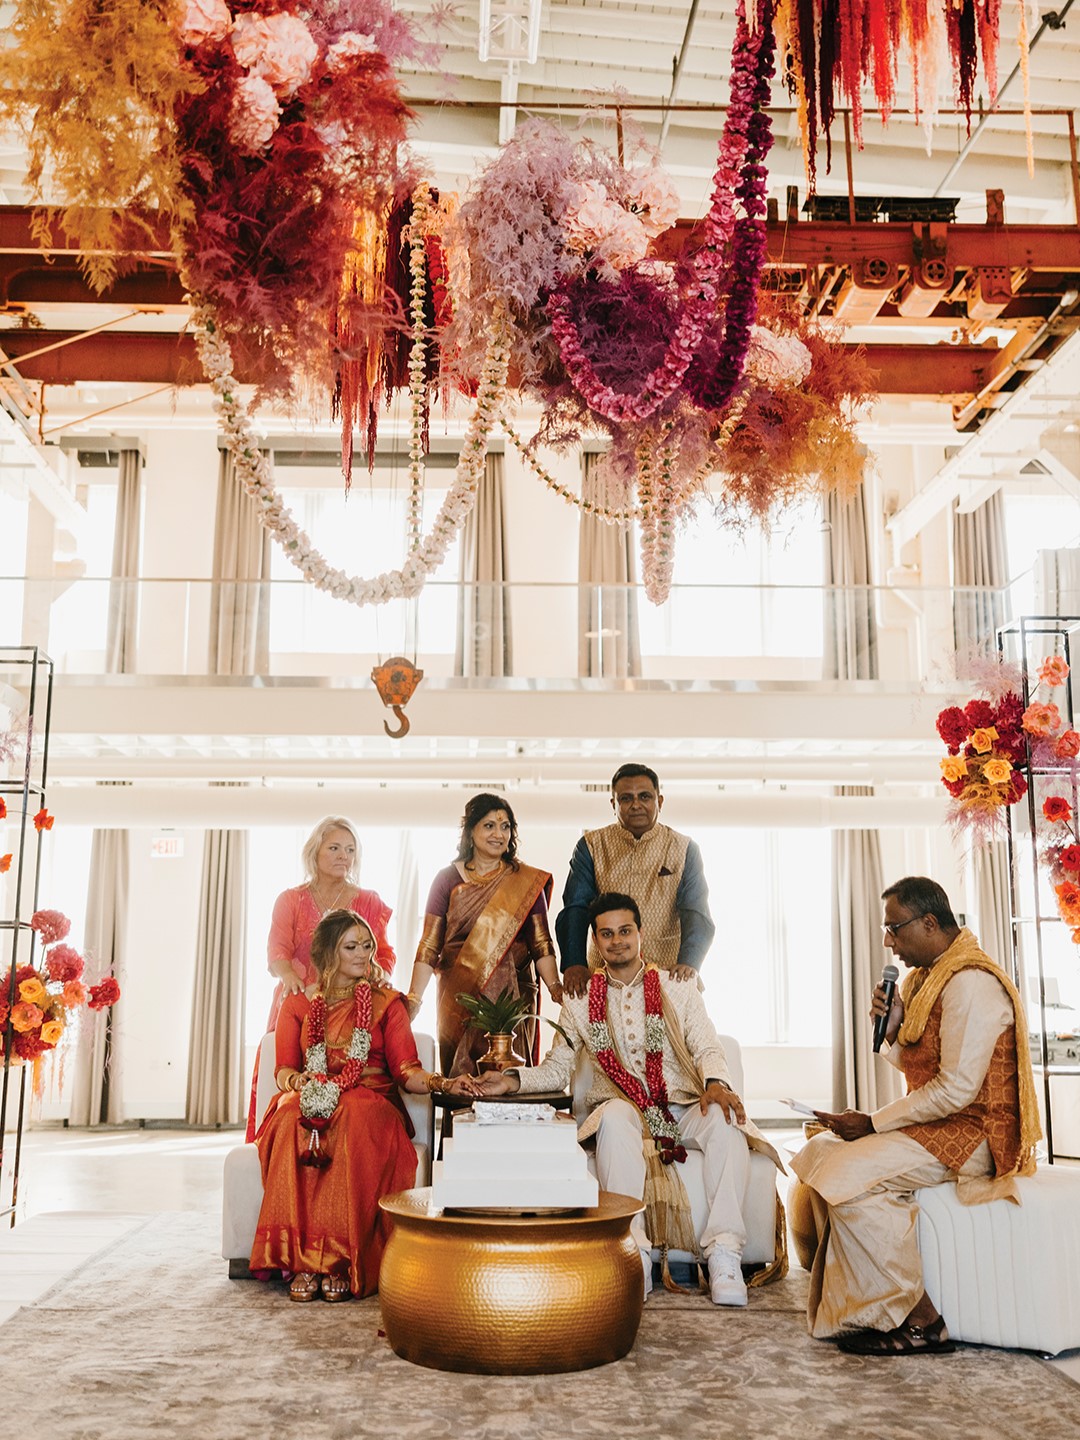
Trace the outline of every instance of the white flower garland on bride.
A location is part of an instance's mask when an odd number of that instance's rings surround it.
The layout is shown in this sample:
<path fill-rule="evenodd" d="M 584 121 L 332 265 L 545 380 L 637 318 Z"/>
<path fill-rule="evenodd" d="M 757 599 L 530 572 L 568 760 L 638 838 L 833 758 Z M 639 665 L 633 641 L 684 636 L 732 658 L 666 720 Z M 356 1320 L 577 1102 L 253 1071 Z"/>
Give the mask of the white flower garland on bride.
<path fill-rule="evenodd" d="M 475 504 L 491 433 L 500 416 L 506 385 L 510 347 L 509 323 L 500 310 L 493 317 L 473 414 L 468 425 L 455 477 L 428 536 L 408 556 L 403 567 L 366 579 L 331 566 L 298 526 L 273 481 L 268 462 L 252 430 L 250 417 L 237 392 L 230 346 L 217 325 L 210 305 L 199 297 L 189 296 L 194 334 L 200 358 L 215 398 L 215 409 L 221 421 L 226 446 L 233 459 L 238 479 L 255 504 L 258 519 L 310 584 L 359 607 L 417 595 L 445 558 L 449 546 Z"/>

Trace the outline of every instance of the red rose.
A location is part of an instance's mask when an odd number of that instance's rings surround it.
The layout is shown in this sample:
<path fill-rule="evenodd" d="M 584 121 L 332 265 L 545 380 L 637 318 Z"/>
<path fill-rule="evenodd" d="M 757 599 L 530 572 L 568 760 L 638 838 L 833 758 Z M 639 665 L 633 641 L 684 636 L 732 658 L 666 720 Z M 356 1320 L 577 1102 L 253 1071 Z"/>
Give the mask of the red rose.
<path fill-rule="evenodd" d="M 35 912 L 30 921 L 31 927 L 40 935 L 43 946 L 51 946 L 66 938 L 70 931 L 71 921 L 59 911 L 43 909 Z"/>
<path fill-rule="evenodd" d="M 963 711 L 955 706 L 942 710 L 937 717 L 936 725 L 939 735 L 948 748 L 955 753 L 963 743 L 970 730 Z"/>
<path fill-rule="evenodd" d="M 988 728 L 994 726 L 996 717 L 994 707 L 985 700 L 976 698 L 968 702 L 963 711 L 969 731 L 981 728 Z"/>
<path fill-rule="evenodd" d="M 1080 844 L 1071 844 L 1062 850 L 1058 858 L 1058 862 L 1064 870 L 1080 872 Z"/>
<path fill-rule="evenodd" d="M 33 966 L 29 965 L 23 965 L 16 968 L 15 976 L 15 984 L 16 990 L 23 981 L 37 977 L 37 972 Z"/>
<path fill-rule="evenodd" d="M 1012 774 L 1008 803 L 1012 804 L 1016 803 L 1026 794 L 1028 787 L 1027 779 L 1019 772 L 1014 770 Z"/>
<path fill-rule="evenodd" d="M 40 1029 L 15 1034 L 13 1042 L 13 1052 L 24 1060 L 32 1060 L 43 1054 L 49 1047 L 40 1039 Z"/>
<path fill-rule="evenodd" d="M 1067 729 L 1057 738 L 1054 744 L 1054 751 L 1056 756 L 1063 759 L 1074 758 L 1080 754 L 1080 733 L 1073 729 Z"/>
<path fill-rule="evenodd" d="M 39 833 L 46 830 L 52 830 L 54 823 L 54 818 L 44 807 L 32 817 L 35 828 Z"/>
<path fill-rule="evenodd" d="M 62 984 L 72 980 L 78 980 L 82 976 L 84 968 L 83 958 L 70 945 L 57 945 L 47 953 L 44 967 L 51 981 Z"/>
<path fill-rule="evenodd" d="M 1051 823 L 1067 822 L 1071 818 L 1072 812 L 1071 807 L 1065 798 L 1061 796 L 1050 796 L 1045 799 L 1043 806 L 1044 817 Z"/>
<path fill-rule="evenodd" d="M 98 984 L 91 986 L 88 1004 L 91 1010 L 100 1010 L 115 1004 L 120 997 L 120 987 L 113 976 L 108 976 Z"/>
<path fill-rule="evenodd" d="M 2 796 L 0 796 L 0 820 L 5 819 L 7 815 L 7 806 Z"/>

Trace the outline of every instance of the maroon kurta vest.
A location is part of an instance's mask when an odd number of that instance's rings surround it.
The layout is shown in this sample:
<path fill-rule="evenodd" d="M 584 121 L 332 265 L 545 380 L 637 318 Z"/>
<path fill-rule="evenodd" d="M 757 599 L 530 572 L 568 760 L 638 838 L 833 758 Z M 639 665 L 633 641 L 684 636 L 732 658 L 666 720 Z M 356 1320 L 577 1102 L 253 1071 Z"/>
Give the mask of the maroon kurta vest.
<path fill-rule="evenodd" d="M 1010 1025 L 998 1036 L 980 1092 L 966 1108 L 944 1119 L 902 1127 L 903 1131 L 921 1144 L 948 1169 L 958 1172 L 984 1139 L 988 1140 L 997 1175 L 1012 1171 L 1019 1157 L 1020 1132 L 1016 1038 L 1015 1025 Z M 900 1062 L 910 1092 L 924 1087 L 940 1070 L 940 1033 L 943 999 L 939 997 L 932 1009 L 922 1036 L 913 1044 L 902 1047 Z"/>

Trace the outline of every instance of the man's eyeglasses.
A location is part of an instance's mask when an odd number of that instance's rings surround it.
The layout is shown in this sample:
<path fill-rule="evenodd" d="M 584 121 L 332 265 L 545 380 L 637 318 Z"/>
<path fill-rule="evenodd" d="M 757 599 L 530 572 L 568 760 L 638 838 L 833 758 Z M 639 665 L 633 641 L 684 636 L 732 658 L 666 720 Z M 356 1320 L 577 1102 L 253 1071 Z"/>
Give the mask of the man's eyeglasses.
<path fill-rule="evenodd" d="M 882 922 L 881 929 L 883 933 L 895 937 L 898 931 L 914 921 L 925 917 L 919 915 L 915 915 L 906 920 L 899 922 Z"/>

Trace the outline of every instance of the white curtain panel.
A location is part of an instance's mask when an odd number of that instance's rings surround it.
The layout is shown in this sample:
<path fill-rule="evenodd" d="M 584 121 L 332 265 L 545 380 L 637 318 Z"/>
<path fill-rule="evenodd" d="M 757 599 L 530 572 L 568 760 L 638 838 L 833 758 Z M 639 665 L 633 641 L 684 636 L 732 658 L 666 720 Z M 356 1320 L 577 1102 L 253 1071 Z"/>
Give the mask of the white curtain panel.
<path fill-rule="evenodd" d="M 845 680 L 878 678 L 878 647 L 874 592 L 868 588 L 873 582 L 871 558 L 867 524 L 865 486 L 847 501 L 831 492 L 824 501 L 825 539 L 824 583 L 827 587 L 824 606 L 823 678 Z"/>
<path fill-rule="evenodd" d="M 639 676 L 642 668 L 638 624 L 634 538 L 632 529 L 608 525 L 585 511 L 579 512 L 579 675 L 591 677 L 620 678 Z M 582 499 L 594 504 L 604 503 L 604 491 L 597 472 L 602 457 L 592 452 L 582 456 Z"/>
<path fill-rule="evenodd" d="M 996 652 L 996 631 L 1008 617 L 1005 588 L 1008 582 L 1008 565 L 1003 492 L 998 491 L 974 511 L 962 513 L 953 507 L 953 582 L 957 592 L 953 599 L 955 649 L 961 658 L 969 654 L 991 654 Z"/>
<path fill-rule="evenodd" d="M 234 460 L 228 451 L 220 451 L 214 546 L 208 672 L 219 675 L 265 674 L 269 670 L 270 538 L 258 521 L 253 501 L 236 481 Z"/>
<path fill-rule="evenodd" d="M 122 830 L 96 830 L 92 841 L 84 947 L 87 983 L 94 983 L 108 973 L 114 974 L 122 990 L 118 1005 L 97 1013 L 86 1008 L 79 1010 L 78 1029 L 71 1069 L 71 1107 L 69 1124 L 76 1126 L 120 1123 L 124 1118 L 120 1082 L 122 1058 L 118 1024 L 123 1014 L 129 865 L 128 831 Z"/>
<path fill-rule="evenodd" d="M 836 1111 L 849 1107 L 867 1113 L 898 1097 L 903 1091 L 902 1079 L 889 1061 L 873 1054 L 870 1004 L 884 964 L 890 962 L 882 942 L 881 921 L 883 880 L 878 832 L 871 830 L 838 830 L 833 833 L 834 902 L 833 907 L 833 1104 Z M 837 787 L 838 795 L 873 795 L 872 787 Z"/>
<path fill-rule="evenodd" d="M 470 677 L 501 677 L 512 673 L 510 602 L 505 586 L 509 578 L 507 564 L 506 519 L 504 489 L 504 457 L 500 454 L 488 454 L 476 502 L 464 525 L 460 554 L 461 606 L 458 617 L 455 674 Z"/>
<path fill-rule="evenodd" d="M 240 1124 L 246 1112 L 248 1077 L 244 1075 L 245 942 L 248 840 L 246 832 L 231 830 L 209 830 L 205 838 L 190 1038 L 186 1115 L 187 1123 L 206 1126 Z"/>
<path fill-rule="evenodd" d="M 1061 617 L 1080 617 L 1080 548 L 1038 550 L 1034 569 L 1035 591 L 1035 613 L 1042 616 Z"/>
<path fill-rule="evenodd" d="M 975 912 L 971 927 L 977 935 L 984 951 L 1001 966 L 1020 986 L 1020 979 L 1016 973 L 1011 920 L 1011 893 L 1007 842 L 994 841 L 973 849 L 971 855 L 973 900 Z"/>
<path fill-rule="evenodd" d="M 142 454 L 135 448 L 124 448 L 119 453 L 118 486 L 106 636 L 105 670 L 111 674 L 134 673 L 137 667 L 138 596 L 137 588 L 140 560 Z"/>

